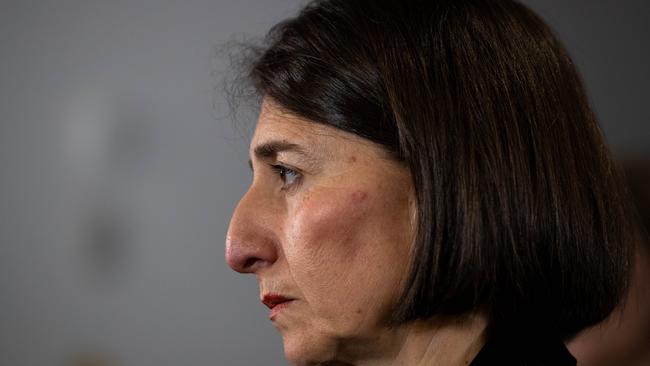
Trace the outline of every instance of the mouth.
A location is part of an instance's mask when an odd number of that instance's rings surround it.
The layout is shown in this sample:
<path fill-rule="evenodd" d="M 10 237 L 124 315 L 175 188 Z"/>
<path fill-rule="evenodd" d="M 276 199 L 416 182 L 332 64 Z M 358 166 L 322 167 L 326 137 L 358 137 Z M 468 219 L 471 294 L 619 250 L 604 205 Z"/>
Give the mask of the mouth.
<path fill-rule="evenodd" d="M 274 294 L 265 294 L 261 302 L 265 305 L 270 309 L 269 314 L 269 320 L 274 321 L 278 314 L 289 305 L 294 299 L 287 298 L 278 294 Z"/>

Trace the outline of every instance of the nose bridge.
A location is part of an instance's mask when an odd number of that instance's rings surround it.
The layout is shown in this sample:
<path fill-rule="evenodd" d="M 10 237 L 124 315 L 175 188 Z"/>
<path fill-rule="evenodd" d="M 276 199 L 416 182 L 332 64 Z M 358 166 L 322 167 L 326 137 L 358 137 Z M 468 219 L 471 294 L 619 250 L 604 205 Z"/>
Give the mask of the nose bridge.
<path fill-rule="evenodd" d="M 278 238 L 276 230 L 278 218 L 274 211 L 273 201 L 265 198 L 263 193 L 254 184 L 244 195 L 233 212 L 226 239 L 226 260 L 229 266 L 234 270 L 241 273 L 253 273 L 259 268 L 271 265 L 278 259 Z"/>

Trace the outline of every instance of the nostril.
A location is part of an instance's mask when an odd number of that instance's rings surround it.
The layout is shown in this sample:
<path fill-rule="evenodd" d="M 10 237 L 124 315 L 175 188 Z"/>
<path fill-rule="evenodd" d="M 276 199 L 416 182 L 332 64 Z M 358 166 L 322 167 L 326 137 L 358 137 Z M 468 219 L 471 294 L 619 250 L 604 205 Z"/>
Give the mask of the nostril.
<path fill-rule="evenodd" d="M 274 215 L 275 211 L 262 200 L 263 196 L 254 195 L 256 191 L 252 186 L 240 201 L 233 213 L 226 237 L 226 262 L 234 271 L 242 273 L 255 273 L 262 268 L 273 265 L 278 258 L 280 247 L 276 229 L 279 218 Z"/>
<path fill-rule="evenodd" d="M 259 258 L 252 257 L 250 258 L 249 258 L 244 262 L 243 269 L 246 270 L 251 270 L 255 264 L 259 261 Z"/>
<path fill-rule="evenodd" d="M 247 222 L 243 222 L 233 219 L 226 238 L 226 244 L 225 253 L 226 261 L 231 268 L 236 271 L 242 273 L 252 273 L 263 267 L 271 265 L 276 261 L 278 256 L 277 247 L 277 242 L 274 238 L 274 233 L 266 228 Z"/>
<path fill-rule="evenodd" d="M 229 236 L 226 242 L 225 259 L 228 264 L 234 271 L 242 273 L 253 273 L 261 267 L 265 265 L 274 263 L 277 258 L 277 254 L 273 245 L 269 243 L 265 245 L 261 245 L 262 242 L 246 240 L 247 241 L 234 240 Z"/>
<path fill-rule="evenodd" d="M 248 267 L 249 262 L 252 258 L 242 250 L 233 244 L 229 239 L 226 246 L 226 262 L 234 271 L 239 272 L 245 272 Z"/>

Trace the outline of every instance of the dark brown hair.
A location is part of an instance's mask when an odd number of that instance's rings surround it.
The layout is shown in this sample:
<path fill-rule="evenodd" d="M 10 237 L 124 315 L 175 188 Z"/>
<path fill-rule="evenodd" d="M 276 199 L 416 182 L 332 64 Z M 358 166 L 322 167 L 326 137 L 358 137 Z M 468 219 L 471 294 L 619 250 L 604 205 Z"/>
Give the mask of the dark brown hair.
<path fill-rule="evenodd" d="M 627 179 L 633 198 L 633 206 L 641 224 L 641 235 L 644 236 L 644 242 L 650 246 L 650 159 L 639 157 L 627 158 L 624 164 Z"/>
<path fill-rule="evenodd" d="M 575 67 L 562 45 L 540 18 L 518 2 L 503 0 L 433 0 L 427 1 L 327 0 L 310 2 L 297 16 L 277 24 L 268 34 L 266 46 L 255 56 L 248 74 L 258 93 L 298 116 L 356 134 L 381 145 L 410 169 L 417 199 L 417 235 L 408 280 L 392 320 L 396 324 L 438 315 L 449 316 L 480 310 L 487 311 L 493 328 L 520 326 L 549 330 L 564 338 L 607 317 L 626 289 L 630 261 L 624 192 Z"/>

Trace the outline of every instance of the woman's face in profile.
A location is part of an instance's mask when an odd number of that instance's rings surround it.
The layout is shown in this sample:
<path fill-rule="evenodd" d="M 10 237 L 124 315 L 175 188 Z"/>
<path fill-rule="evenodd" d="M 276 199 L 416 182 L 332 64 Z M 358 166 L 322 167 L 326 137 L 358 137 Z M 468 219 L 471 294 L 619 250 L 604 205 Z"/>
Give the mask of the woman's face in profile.
<path fill-rule="evenodd" d="M 263 105 L 250 150 L 251 165 L 254 171 L 252 184 L 240 201 L 232 217 L 226 242 L 226 258 L 229 265 L 238 272 L 255 274 L 259 283 L 261 300 L 270 308 L 270 318 L 282 335 L 286 356 L 295 363 L 330 359 L 341 343 L 376 341 L 385 329 L 387 319 L 397 299 L 401 283 L 407 272 L 413 233 L 412 226 L 414 214 L 412 183 L 408 169 L 389 157 L 378 145 L 352 134 L 287 114 L 267 101 Z"/>

